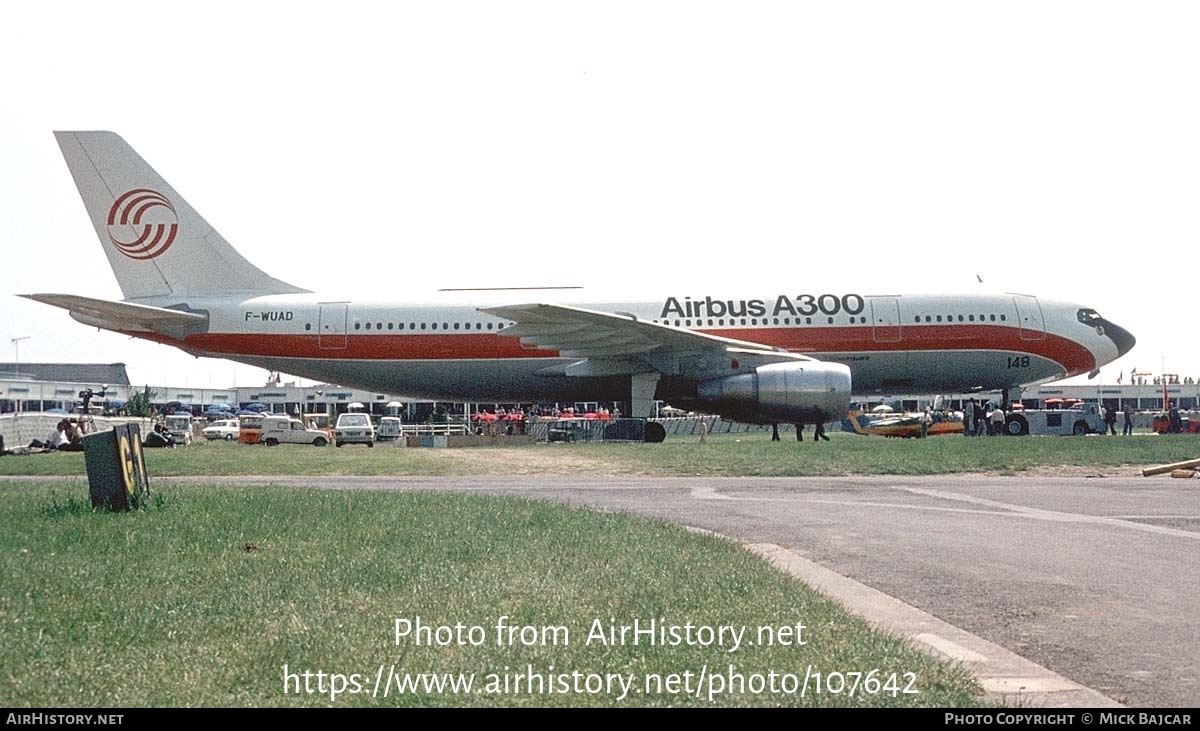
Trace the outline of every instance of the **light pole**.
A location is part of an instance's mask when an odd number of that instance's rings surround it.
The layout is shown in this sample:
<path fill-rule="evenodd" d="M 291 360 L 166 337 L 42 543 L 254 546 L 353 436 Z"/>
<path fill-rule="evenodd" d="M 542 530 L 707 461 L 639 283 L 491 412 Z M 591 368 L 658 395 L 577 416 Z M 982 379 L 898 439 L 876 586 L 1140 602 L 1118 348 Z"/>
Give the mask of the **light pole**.
<path fill-rule="evenodd" d="M 13 345 L 15 353 L 15 370 L 17 375 L 19 375 L 19 342 L 31 339 L 31 336 L 23 336 L 21 337 L 15 337 L 10 339 L 10 343 Z"/>
<path fill-rule="evenodd" d="M 16 377 L 19 377 L 19 342 L 30 339 L 32 336 L 22 336 L 9 339 L 15 350 L 15 363 L 14 365 Z M 15 413 L 19 414 L 21 410 L 21 403 L 18 398 L 16 401 Z"/>

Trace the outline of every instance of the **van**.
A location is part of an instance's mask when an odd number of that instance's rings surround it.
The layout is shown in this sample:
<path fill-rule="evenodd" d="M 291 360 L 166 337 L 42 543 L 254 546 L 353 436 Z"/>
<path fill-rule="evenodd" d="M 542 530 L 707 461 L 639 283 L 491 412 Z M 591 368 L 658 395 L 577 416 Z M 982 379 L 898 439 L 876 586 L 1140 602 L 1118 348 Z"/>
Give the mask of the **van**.
<path fill-rule="evenodd" d="M 174 414 L 164 417 L 164 421 L 166 428 L 170 434 L 176 438 L 177 444 L 190 445 L 192 441 L 192 418 L 190 414 Z"/>
<path fill-rule="evenodd" d="M 269 416 L 262 419 L 262 442 L 269 446 L 276 446 L 282 443 L 309 444 L 320 447 L 327 445 L 329 440 L 324 431 L 307 428 L 303 421 L 285 416 Z"/>

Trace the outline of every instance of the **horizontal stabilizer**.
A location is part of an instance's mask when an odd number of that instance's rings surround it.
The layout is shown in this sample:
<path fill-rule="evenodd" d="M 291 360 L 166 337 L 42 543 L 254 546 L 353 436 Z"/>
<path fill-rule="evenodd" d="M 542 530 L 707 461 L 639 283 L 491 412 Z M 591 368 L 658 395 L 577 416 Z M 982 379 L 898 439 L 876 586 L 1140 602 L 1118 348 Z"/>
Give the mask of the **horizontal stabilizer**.
<path fill-rule="evenodd" d="M 82 323 L 104 329 L 125 332 L 158 332 L 180 340 L 190 333 L 206 331 L 208 317 L 204 314 L 131 303 L 104 300 L 65 294 L 31 294 L 19 296 L 68 310 L 73 318 Z"/>

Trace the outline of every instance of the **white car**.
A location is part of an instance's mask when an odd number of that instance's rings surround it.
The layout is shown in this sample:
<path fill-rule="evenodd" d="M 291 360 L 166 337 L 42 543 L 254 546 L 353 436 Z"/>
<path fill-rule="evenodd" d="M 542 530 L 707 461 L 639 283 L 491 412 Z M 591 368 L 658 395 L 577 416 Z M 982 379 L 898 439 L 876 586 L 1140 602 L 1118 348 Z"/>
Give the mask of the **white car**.
<path fill-rule="evenodd" d="M 202 430 L 203 436 L 210 441 L 221 439 L 228 441 L 234 441 L 238 439 L 239 433 L 239 422 L 236 420 L 224 420 L 215 422 Z"/>
<path fill-rule="evenodd" d="M 334 440 L 337 447 L 350 443 L 364 443 L 369 447 L 373 447 L 375 439 L 375 432 L 374 427 L 368 414 L 354 412 L 339 415 L 334 431 Z"/>

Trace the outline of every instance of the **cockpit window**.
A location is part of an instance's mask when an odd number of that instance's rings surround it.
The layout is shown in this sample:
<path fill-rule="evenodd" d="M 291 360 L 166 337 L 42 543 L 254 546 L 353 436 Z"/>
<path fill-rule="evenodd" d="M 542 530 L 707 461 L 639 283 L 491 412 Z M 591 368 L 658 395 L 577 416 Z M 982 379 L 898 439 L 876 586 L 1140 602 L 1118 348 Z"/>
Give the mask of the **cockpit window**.
<path fill-rule="evenodd" d="M 1088 308 L 1084 308 L 1077 311 L 1077 317 L 1080 322 L 1091 327 L 1102 326 L 1102 319 L 1096 310 Z"/>

